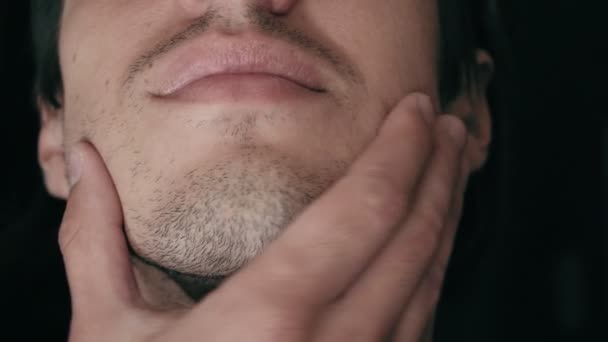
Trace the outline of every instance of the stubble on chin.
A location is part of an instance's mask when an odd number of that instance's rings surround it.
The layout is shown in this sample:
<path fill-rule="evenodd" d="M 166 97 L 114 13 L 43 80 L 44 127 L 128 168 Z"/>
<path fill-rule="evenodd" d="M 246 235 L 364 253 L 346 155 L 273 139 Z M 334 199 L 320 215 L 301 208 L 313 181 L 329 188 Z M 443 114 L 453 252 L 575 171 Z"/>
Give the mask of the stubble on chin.
<path fill-rule="evenodd" d="M 173 186 L 155 189 L 148 203 L 154 204 L 147 213 L 133 209 L 126 210 L 127 234 L 133 253 L 139 257 L 167 272 L 186 279 L 187 283 L 194 284 L 194 293 L 198 284 L 207 284 L 209 279 L 222 279 L 239 269 L 250 260 L 261 253 L 265 246 L 276 238 L 302 210 L 317 198 L 346 171 L 347 163 L 339 161 L 329 163 L 321 169 L 306 168 L 270 149 L 250 146 L 242 149 L 232 158 L 216 162 L 211 166 L 194 168 L 172 182 Z"/>

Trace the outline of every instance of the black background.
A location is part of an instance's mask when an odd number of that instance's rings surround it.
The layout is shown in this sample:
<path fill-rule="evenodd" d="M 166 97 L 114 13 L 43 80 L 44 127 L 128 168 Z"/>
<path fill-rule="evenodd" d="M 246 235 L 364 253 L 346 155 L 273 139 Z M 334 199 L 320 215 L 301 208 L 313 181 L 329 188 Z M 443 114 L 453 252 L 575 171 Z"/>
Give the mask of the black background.
<path fill-rule="evenodd" d="M 606 89 L 601 50 L 607 36 L 599 1 L 514 1 L 503 1 L 502 8 L 510 51 L 508 69 L 514 85 L 510 95 L 507 159 L 508 191 L 504 195 L 506 220 L 486 243 L 483 259 L 464 279 L 453 281 L 455 287 L 443 304 L 438 324 L 438 341 L 569 341 L 608 340 L 601 328 L 607 323 L 608 227 L 603 199 L 606 189 L 608 157 L 607 118 L 600 92 Z M 28 1 L 9 1 L 0 6 L 0 74 L 2 82 L 0 120 L 1 173 L 0 226 L 0 246 L 15 255 L 36 255 L 32 249 L 40 248 L 40 239 L 54 239 L 54 227 L 42 234 L 17 237 L 20 224 L 40 215 L 39 206 L 60 211 L 61 204 L 44 196 L 36 155 L 38 121 L 31 95 L 32 65 L 30 51 Z M 2 325 L 18 322 L 28 329 L 37 329 L 36 324 L 64 325 L 68 312 L 31 292 L 29 300 L 20 301 L 18 297 L 24 293 L 10 293 L 15 287 L 8 286 L 0 295 L 29 307 L 19 310 L 10 306 L 0 306 L 1 316 L 13 318 L 0 320 L 0 330 L 7 330 Z M 50 264 L 23 261 L 24 273 L 45 273 Z M 7 268 L 0 270 L 0 283 L 20 281 L 20 275 L 11 274 Z M 20 314 L 25 311 L 38 312 L 49 320 L 32 320 Z M 43 288 L 48 285 L 43 282 L 34 285 Z"/>

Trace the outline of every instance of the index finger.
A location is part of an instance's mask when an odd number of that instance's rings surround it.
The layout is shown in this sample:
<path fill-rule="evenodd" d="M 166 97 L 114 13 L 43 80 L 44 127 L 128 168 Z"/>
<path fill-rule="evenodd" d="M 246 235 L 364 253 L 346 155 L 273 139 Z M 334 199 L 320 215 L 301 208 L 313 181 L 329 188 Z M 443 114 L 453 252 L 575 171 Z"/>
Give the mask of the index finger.
<path fill-rule="evenodd" d="M 348 173 L 297 218 L 267 250 L 228 282 L 226 290 L 233 286 L 242 291 L 238 284 L 247 284 L 246 290 L 262 297 L 264 301 L 280 305 L 305 304 L 309 306 L 322 305 L 332 301 L 343 292 L 387 241 L 409 209 L 416 188 L 428 161 L 432 147 L 431 128 L 434 114 L 428 97 L 421 94 L 410 94 L 390 113 L 375 139 L 352 166 Z"/>

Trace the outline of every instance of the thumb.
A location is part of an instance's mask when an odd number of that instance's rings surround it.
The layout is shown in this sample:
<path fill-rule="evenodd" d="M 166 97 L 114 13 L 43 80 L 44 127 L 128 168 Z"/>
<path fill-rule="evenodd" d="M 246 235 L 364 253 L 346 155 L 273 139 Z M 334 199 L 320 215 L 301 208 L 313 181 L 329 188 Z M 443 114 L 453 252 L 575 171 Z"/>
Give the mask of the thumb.
<path fill-rule="evenodd" d="M 113 183 L 101 158 L 92 145 L 82 142 L 75 145 L 69 155 L 70 183 L 73 184 L 59 233 L 59 242 L 65 264 L 72 300 L 73 316 L 111 314 L 135 303 L 139 296 L 131 266 L 125 238 L 122 230 L 123 218 L 120 202 Z"/>

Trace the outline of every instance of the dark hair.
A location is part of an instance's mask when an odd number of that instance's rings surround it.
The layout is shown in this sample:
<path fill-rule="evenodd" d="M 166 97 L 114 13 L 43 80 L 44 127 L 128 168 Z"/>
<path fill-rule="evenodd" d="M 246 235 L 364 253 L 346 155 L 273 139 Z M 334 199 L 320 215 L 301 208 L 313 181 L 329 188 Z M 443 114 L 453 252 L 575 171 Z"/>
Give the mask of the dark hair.
<path fill-rule="evenodd" d="M 33 46 L 35 71 L 34 86 L 34 94 L 42 100 L 57 108 L 61 106 L 59 97 L 63 90 L 63 85 L 59 61 L 58 43 L 59 35 L 59 29 L 63 5 L 63 0 L 31 0 L 31 7 L 32 38 Z"/>

